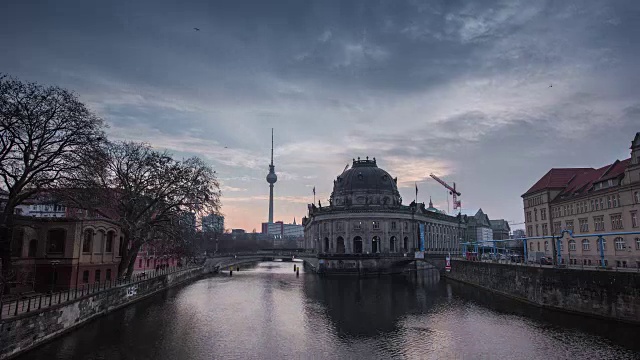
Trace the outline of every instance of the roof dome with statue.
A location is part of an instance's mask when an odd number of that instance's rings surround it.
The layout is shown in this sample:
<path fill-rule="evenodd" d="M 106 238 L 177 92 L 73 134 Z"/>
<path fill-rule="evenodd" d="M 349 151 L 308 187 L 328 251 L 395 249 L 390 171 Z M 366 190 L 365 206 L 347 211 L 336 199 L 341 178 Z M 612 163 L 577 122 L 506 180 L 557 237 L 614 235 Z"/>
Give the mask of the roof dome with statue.
<path fill-rule="evenodd" d="M 371 159 L 367 158 L 363 160 L 359 158 L 354 160 L 351 168 L 346 170 L 335 179 L 331 199 L 332 203 L 337 206 L 346 205 L 397 205 L 401 203 L 401 199 L 397 187 L 397 178 L 393 178 L 388 172 L 378 167 L 375 158 Z"/>

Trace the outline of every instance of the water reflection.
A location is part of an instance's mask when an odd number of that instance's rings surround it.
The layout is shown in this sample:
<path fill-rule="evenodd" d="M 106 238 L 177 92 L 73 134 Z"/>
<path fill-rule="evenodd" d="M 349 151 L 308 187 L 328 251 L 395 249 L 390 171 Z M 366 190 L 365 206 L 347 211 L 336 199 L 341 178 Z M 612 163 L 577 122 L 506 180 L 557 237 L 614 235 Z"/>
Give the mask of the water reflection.
<path fill-rule="evenodd" d="M 104 317 L 25 355 L 19 359 L 228 359 L 272 359 L 295 358 L 334 359 L 379 359 L 402 358 L 439 359 L 530 359 L 597 358 L 632 359 L 638 357 L 630 344 L 616 345 L 602 337 L 584 330 L 593 324 L 574 319 L 552 317 L 536 309 L 532 310 L 461 284 L 439 281 L 438 272 L 426 272 L 416 276 L 387 277 L 356 279 L 347 277 L 328 278 L 302 273 L 296 278 L 292 263 L 263 263 L 233 274 L 213 277 L 171 290 Z"/>
<path fill-rule="evenodd" d="M 410 313 L 423 312 L 431 306 L 437 298 L 439 276 L 437 270 L 417 276 L 405 277 L 393 277 L 385 276 L 377 278 L 331 277 L 318 277 L 314 276 L 306 278 L 304 284 L 304 294 L 310 300 L 314 300 L 319 302 L 339 336 L 346 338 L 353 337 L 376 337 L 388 333 L 398 332 L 398 320 Z"/>

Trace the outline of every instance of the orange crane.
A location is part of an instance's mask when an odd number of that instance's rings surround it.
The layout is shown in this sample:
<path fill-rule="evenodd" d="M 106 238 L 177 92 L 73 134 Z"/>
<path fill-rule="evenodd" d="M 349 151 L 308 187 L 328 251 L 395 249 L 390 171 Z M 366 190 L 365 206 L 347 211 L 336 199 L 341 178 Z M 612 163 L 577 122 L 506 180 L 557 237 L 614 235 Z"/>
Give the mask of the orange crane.
<path fill-rule="evenodd" d="M 456 190 L 456 185 L 454 181 L 453 186 L 453 187 L 449 185 L 444 181 L 432 173 L 431 172 L 430 177 L 431 177 L 439 183 L 449 190 L 449 195 L 452 195 L 453 201 L 453 209 L 460 209 L 461 212 L 461 201 L 456 198 L 462 194 Z"/>

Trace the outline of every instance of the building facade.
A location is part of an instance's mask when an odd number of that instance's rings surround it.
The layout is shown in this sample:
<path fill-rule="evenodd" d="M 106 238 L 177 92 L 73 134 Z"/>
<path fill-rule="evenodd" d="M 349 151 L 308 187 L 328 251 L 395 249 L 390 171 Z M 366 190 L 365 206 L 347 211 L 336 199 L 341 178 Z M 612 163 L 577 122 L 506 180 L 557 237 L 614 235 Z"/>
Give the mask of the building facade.
<path fill-rule="evenodd" d="M 511 238 L 511 233 L 510 235 L 511 230 L 509 225 L 507 221 L 503 219 L 496 220 L 490 220 L 490 223 L 492 231 L 493 239 L 496 240 L 507 240 Z"/>
<path fill-rule="evenodd" d="M 217 214 L 210 214 L 206 216 L 203 216 L 201 220 L 202 222 L 202 230 L 210 232 L 223 233 L 224 231 L 224 216 Z"/>
<path fill-rule="evenodd" d="M 11 245 L 12 261 L 16 275 L 11 281 L 11 292 L 35 291 L 42 292 L 63 290 L 80 286 L 113 280 L 116 278 L 118 265 L 120 261 L 120 249 L 121 235 L 118 227 L 108 219 L 85 218 L 31 217 L 16 216 Z"/>
<path fill-rule="evenodd" d="M 601 258 L 597 237 L 581 237 L 580 234 L 592 234 L 618 232 L 633 232 L 640 231 L 640 133 L 636 133 L 631 145 L 631 157 L 624 160 L 619 160 L 600 168 L 553 168 L 539 180 L 522 196 L 523 202 L 527 237 L 548 236 L 559 235 L 562 230 L 570 230 L 574 237 L 564 234 L 560 244 L 562 262 L 585 265 L 598 265 Z M 604 236 L 604 259 L 606 265 L 622 267 L 640 267 L 640 234 Z M 551 239 L 527 240 L 527 247 L 530 257 L 548 256 L 553 257 L 556 253 L 556 242 Z"/>
<path fill-rule="evenodd" d="M 460 252 L 460 217 L 453 217 L 425 207 L 424 203 L 404 205 L 397 188 L 397 178 L 392 178 L 390 174 L 377 166 L 376 159 L 367 160 L 354 160 L 351 168 L 346 170 L 335 179 L 328 205 L 322 206 L 321 202 L 308 205 L 308 217 L 303 218 L 305 248 L 321 254 L 411 254 L 422 249 L 429 253 L 438 253 L 443 254 Z"/>

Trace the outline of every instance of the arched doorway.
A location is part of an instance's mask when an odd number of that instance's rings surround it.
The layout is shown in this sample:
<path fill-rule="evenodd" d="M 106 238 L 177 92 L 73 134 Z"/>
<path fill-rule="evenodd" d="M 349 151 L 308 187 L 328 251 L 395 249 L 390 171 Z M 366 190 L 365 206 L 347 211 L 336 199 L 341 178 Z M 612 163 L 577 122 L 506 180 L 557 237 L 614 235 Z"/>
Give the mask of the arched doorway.
<path fill-rule="evenodd" d="M 372 239 L 371 247 L 372 251 L 372 253 L 379 253 L 380 251 L 380 245 L 381 247 L 380 239 L 378 236 L 374 236 Z"/>
<path fill-rule="evenodd" d="M 328 253 L 330 249 L 329 248 L 329 240 L 326 236 L 324 239 L 324 249 L 325 253 Z"/>
<path fill-rule="evenodd" d="M 408 237 L 405 236 L 403 242 L 403 250 L 406 252 L 408 249 Z"/>
<path fill-rule="evenodd" d="M 362 239 L 360 236 L 356 236 L 353 240 L 353 253 L 362 253 L 363 251 L 363 246 Z"/>
<path fill-rule="evenodd" d="M 396 252 L 396 237 L 394 236 L 393 235 L 390 239 L 390 252 Z"/>
<path fill-rule="evenodd" d="M 345 247 L 344 240 L 342 237 L 338 237 L 337 240 L 336 252 L 341 254 L 345 253 Z"/>

